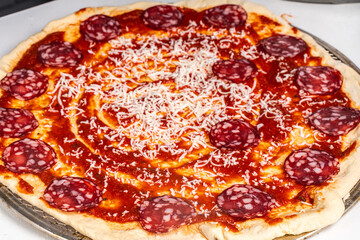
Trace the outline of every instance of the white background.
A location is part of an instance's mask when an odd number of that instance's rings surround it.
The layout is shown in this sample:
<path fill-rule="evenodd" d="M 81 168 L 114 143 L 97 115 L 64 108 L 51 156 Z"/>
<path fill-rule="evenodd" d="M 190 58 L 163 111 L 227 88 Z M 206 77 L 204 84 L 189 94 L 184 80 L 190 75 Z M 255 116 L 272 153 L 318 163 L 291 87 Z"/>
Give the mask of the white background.
<path fill-rule="evenodd" d="M 346 4 L 337 5 L 333 4 L 314 4 L 275 0 L 250 0 L 264 5 L 277 15 L 285 14 L 292 15 L 287 19 L 294 25 L 319 37 L 336 48 L 350 59 L 360 68 L 360 3 Z M 38 32 L 50 21 L 70 14 L 84 7 L 97 6 L 124 5 L 136 1 L 128 0 L 58 0 L 37 7 L 0 18 L 0 57 L 9 52 L 20 42 L 32 35 Z M 0 240 L 15 240 L 19 239 L 34 240 L 53 240 L 54 238 L 38 230 L 21 218 L 13 214 L 9 207 L 0 200 Z M 360 205 L 359 203 L 335 224 L 322 230 L 320 233 L 312 237 L 311 240 L 334 240 L 345 239 L 349 240 L 360 239 Z"/>

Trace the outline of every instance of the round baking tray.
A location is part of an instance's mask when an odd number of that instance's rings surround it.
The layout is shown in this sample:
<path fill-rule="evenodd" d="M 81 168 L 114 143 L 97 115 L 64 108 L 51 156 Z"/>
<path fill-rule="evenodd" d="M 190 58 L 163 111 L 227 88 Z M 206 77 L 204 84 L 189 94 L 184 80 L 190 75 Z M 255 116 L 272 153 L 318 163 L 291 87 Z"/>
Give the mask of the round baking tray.
<path fill-rule="evenodd" d="M 47 233 L 57 239 L 64 240 L 91 240 L 90 238 L 83 235 L 70 226 L 63 223 L 36 207 L 30 204 L 12 192 L 6 187 L 0 184 L 0 197 L 8 204 L 10 212 L 20 217 L 21 217 L 35 227 Z M 299 30 L 313 37 L 317 43 L 327 50 L 334 59 L 342 62 L 353 68 L 356 72 L 360 74 L 360 69 L 350 60 L 340 52 L 329 44 L 317 37 L 300 29 Z M 360 199 L 360 179 L 349 193 L 344 200 L 345 206 L 345 210 L 344 214 L 352 208 Z M 281 237 L 275 239 L 277 240 L 304 240 L 321 231 L 321 229 L 297 235 L 288 235 Z"/>

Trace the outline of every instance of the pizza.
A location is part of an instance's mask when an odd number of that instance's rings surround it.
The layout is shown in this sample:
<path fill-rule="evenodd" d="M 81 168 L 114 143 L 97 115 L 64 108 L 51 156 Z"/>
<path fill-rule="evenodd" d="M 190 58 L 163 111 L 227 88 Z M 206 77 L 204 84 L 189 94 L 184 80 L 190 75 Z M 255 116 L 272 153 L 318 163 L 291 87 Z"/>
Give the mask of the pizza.
<path fill-rule="evenodd" d="M 359 168 L 360 77 L 353 69 L 334 59 L 310 37 L 259 5 L 236 0 L 189 0 L 172 5 L 144 2 L 121 7 L 86 8 L 64 18 L 49 23 L 44 30 L 21 43 L 0 61 L 0 182 L 25 200 L 92 239 L 192 239 L 201 240 L 272 239 L 289 234 L 297 234 L 321 228 L 336 222 L 344 212 L 344 199 L 360 177 Z"/>

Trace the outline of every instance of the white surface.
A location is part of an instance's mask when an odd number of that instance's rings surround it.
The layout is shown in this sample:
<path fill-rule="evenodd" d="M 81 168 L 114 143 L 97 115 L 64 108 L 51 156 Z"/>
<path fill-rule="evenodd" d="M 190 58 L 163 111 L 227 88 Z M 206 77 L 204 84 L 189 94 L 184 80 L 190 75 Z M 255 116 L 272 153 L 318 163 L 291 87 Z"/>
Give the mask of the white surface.
<path fill-rule="evenodd" d="M 251 0 L 254 2 L 262 4 L 266 6 L 277 15 L 288 14 L 293 16 L 287 19 L 296 26 L 305 30 L 315 35 L 324 40 L 342 52 L 360 68 L 360 3 L 336 5 L 328 4 L 317 4 L 299 3 L 287 1 L 274 0 L 270 1 L 262 0 Z M 136 1 L 128 0 L 58 0 L 31 9 L 0 18 L 0 30 L 1 34 L 0 57 L 9 52 L 20 42 L 30 36 L 38 32 L 50 21 L 70 14 L 84 7 L 94 6 L 117 5 L 123 5 Z M 53 240 L 54 238 L 38 230 L 22 219 L 14 215 L 8 207 L 0 201 L 0 240 L 15 240 L 19 239 L 36 240 Z M 311 240 L 320 240 L 359 239 L 360 233 L 360 204 L 358 204 L 352 209 L 335 224 L 323 230 L 315 236 L 311 237 Z"/>

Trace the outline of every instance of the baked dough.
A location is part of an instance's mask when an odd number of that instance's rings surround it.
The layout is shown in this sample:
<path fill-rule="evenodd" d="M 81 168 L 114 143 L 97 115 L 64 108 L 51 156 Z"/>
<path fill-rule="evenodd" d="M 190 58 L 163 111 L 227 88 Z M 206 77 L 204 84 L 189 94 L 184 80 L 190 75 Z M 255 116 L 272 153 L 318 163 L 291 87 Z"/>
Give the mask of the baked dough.
<path fill-rule="evenodd" d="M 43 200 L 43 194 L 46 186 L 36 175 L 24 174 L 20 177 L 30 184 L 35 191 L 31 194 L 23 193 L 18 189 L 19 179 L 15 174 L 8 173 L 0 175 L 0 181 L 12 191 L 33 205 L 43 210 L 66 224 L 70 225 L 83 234 L 95 240 L 102 239 L 110 240 L 120 239 L 149 240 L 154 239 L 179 240 L 184 239 L 205 240 L 233 240 L 246 239 L 253 240 L 257 239 L 262 240 L 271 239 L 288 234 L 297 234 L 321 228 L 336 222 L 342 216 L 344 209 L 343 199 L 360 178 L 360 174 L 357 170 L 360 166 L 359 143 L 357 139 L 359 135 L 359 126 L 343 137 L 343 150 L 354 144 L 352 152 L 340 162 L 340 171 L 328 185 L 312 189 L 311 194 L 314 199 L 313 206 L 299 210 L 295 208 L 277 215 L 283 220 L 272 224 L 262 218 L 258 218 L 237 223 L 236 226 L 239 231 L 230 231 L 223 226 L 214 222 L 198 223 L 181 227 L 168 233 L 154 234 L 145 231 L 138 222 L 119 223 L 106 221 L 84 213 L 74 212 L 66 212 L 49 207 Z M 272 19 L 281 24 L 280 33 L 292 35 L 304 39 L 311 49 L 311 55 L 322 57 L 322 64 L 334 67 L 340 71 L 344 78 L 342 89 L 351 100 L 351 107 L 360 109 L 360 76 L 352 69 L 342 63 L 336 61 L 320 46 L 309 36 L 299 31 L 294 32 L 293 28 L 280 18 L 276 17 L 267 9 L 259 5 L 248 2 L 233 0 L 188 0 L 173 5 L 190 8 L 200 11 L 220 4 L 241 4 L 248 13 L 254 12 Z M 13 70 L 26 51 L 35 43 L 54 32 L 65 31 L 65 40 L 72 42 L 79 37 L 78 27 L 81 22 L 95 14 L 104 14 L 110 16 L 115 16 L 136 9 L 145 9 L 160 3 L 140 2 L 134 4 L 118 7 L 87 8 L 69 16 L 49 23 L 44 30 L 21 43 L 10 53 L 0 60 L 0 79 Z M 43 131 L 47 132 L 46 128 L 39 127 L 31 136 L 35 136 Z M 14 101 L 14 107 L 21 107 L 21 103 Z M 47 124 L 46 120 L 39 120 L 41 126 Z M 3 140 L 3 144 L 7 145 L 12 142 L 9 140 Z M 54 82 L 50 81 L 50 89 L 54 87 Z"/>

